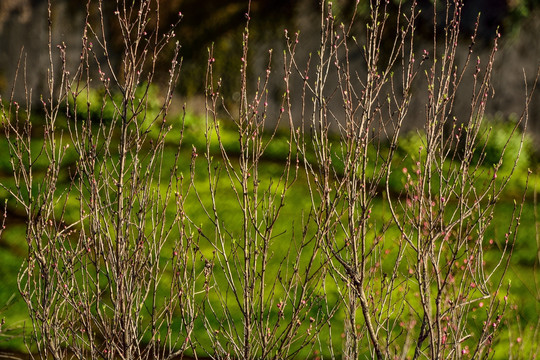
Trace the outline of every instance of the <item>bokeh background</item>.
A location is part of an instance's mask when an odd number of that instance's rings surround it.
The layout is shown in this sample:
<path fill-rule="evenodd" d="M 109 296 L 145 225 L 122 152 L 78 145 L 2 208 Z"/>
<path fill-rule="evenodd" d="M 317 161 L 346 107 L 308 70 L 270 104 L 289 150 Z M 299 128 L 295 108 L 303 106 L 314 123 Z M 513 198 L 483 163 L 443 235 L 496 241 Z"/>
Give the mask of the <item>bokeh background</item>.
<path fill-rule="evenodd" d="M 540 8 L 539 0 L 466 0 L 461 24 L 463 40 L 460 44 L 461 59 L 467 55 L 469 44 L 467 39 L 471 36 L 479 13 L 480 19 L 475 54 L 484 59 L 489 53 L 497 29 L 502 34 L 502 40 L 494 70 L 493 97 L 488 104 L 487 112 L 505 119 L 523 112 L 525 85 L 531 88 L 540 58 Z M 177 32 L 177 39 L 182 46 L 183 70 L 177 89 L 178 96 L 182 98 L 178 103 L 188 102 L 188 110 L 194 112 L 202 111 L 204 82 L 209 47 L 214 48 L 215 71 L 223 80 L 222 92 L 231 106 L 238 97 L 238 73 L 240 66 L 241 44 L 248 2 L 244 0 L 171 0 L 160 2 L 160 28 L 166 28 L 176 21 L 180 11 L 184 16 Z M 49 61 L 47 45 L 48 31 L 46 0 L 1 0 L 0 5 L 0 93 L 6 98 L 12 88 L 19 58 L 26 64 L 26 80 L 28 87 L 33 89 L 32 102 L 38 104 L 47 84 L 47 72 Z M 274 49 L 274 68 L 279 68 L 280 52 L 284 46 L 284 29 L 288 29 L 291 34 L 299 30 L 301 45 L 297 52 L 299 64 L 316 50 L 319 36 L 319 2 L 315 0 L 252 0 L 251 5 L 250 53 L 252 80 L 264 73 L 268 60 L 267 49 Z M 51 5 L 53 44 L 67 44 L 68 64 L 76 65 L 80 56 L 81 36 L 85 22 L 86 0 L 56 0 Z M 418 6 L 422 11 L 418 24 L 416 44 L 418 51 L 432 48 L 433 13 L 432 0 L 418 0 Z M 112 14 L 106 19 L 114 63 L 119 66 L 122 52 L 114 53 L 121 41 L 119 29 L 113 16 L 115 1 L 104 1 L 105 14 Z M 540 144 L 540 92 L 536 92 L 531 103 L 528 130 L 534 137 L 535 144 Z M 337 20 L 347 22 L 351 18 L 355 1 L 339 0 L 333 2 Z M 369 11 L 369 1 L 360 1 L 357 26 L 360 33 Z M 360 49 L 352 49 L 351 60 L 360 73 L 363 69 Z M 273 100 L 279 104 L 283 85 L 277 77 L 273 83 Z M 469 103 L 469 96 L 457 98 L 456 113 L 465 112 Z M 21 73 L 15 91 L 15 99 L 20 102 L 24 99 L 24 88 Z M 424 104 L 412 101 L 410 112 L 421 113 Z M 418 127 L 424 119 L 405 123 L 405 131 Z M 462 84 L 463 94 L 472 86 L 472 77 Z M 444 4 L 440 3 L 439 9 L 443 17 Z M 392 42 L 390 38 L 385 49 L 390 50 Z M 397 7 L 397 1 L 391 1 L 391 6 Z M 89 21 L 97 24 L 97 17 Z M 168 75 L 164 69 L 163 78 Z M 418 83 L 420 90 L 424 84 Z"/>
<path fill-rule="evenodd" d="M 538 0 L 465 0 L 462 27 L 462 40 L 457 61 L 465 59 L 478 13 L 481 13 L 475 54 L 481 59 L 488 58 L 497 30 L 501 33 L 500 48 L 495 62 L 492 95 L 486 111 L 499 126 L 495 134 L 504 142 L 513 127 L 503 125 L 520 116 L 524 108 L 526 89 L 531 89 L 540 59 L 540 4 Z M 151 25 L 165 30 L 177 20 L 179 12 L 184 16 L 175 35 L 181 45 L 182 69 L 173 104 L 178 110 L 185 104 L 190 117 L 195 119 L 204 112 L 204 91 L 207 60 L 211 49 L 216 60 L 214 70 L 222 80 L 222 93 L 229 109 L 234 109 L 239 99 L 239 72 L 241 63 L 242 35 L 246 22 L 247 0 L 170 0 L 160 2 L 160 21 Z M 28 89 L 32 89 L 29 101 L 39 108 L 41 95 L 46 94 L 49 63 L 48 42 L 47 0 L 0 0 L 0 94 L 4 102 L 10 99 L 23 103 L 27 100 Z M 510 276 L 514 281 L 516 320 L 526 328 L 538 325 L 539 301 L 537 283 L 538 249 L 535 212 L 536 184 L 540 143 L 540 91 L 536 91 L 530 103 L 525 158 L 517 178 L 510 186 L 503 205 L 496 215 L 505 218 L 511 213 L 513 195 L 518 194 L 528 167 L 533 170 L 533 181 L 527 199 L 520 238 L 515 252 Z M 291 34 L 299 31 L 301 45 L 297 51 L 298 63 L 305 63 L 311 53 L 316 51 L 319 40 L 320 6 L 317 0 L 251 0 L 251 8 L 249 69 L 254 88 L 257 77 L 264 75 L 268 61 L 268 49 L 274 49 L 273 68 L 280 69 L 280 54 L 285 45 L 284 28 Z M 26 254 L 25 242 L 15 234 L 23 234 L 24 218 L 17 218 L 17 209 L 12 209 L 7 225 L 13 229 L 0 239 L 0 318 L 6 318 L 0 330 L 0 348 L 9 351 L 22 350 L 22 329 L 27 318 L 25 305 L 18 299 L 16 275 Z M 51 5 L 53 45 L 66 43 L 68 67 L 77 65 L 80 57 L 81 37 L 85 24 L 86 0 L 54 0 Z M 416 53 L 432 48 L 433 13 L 431 0 L 417 0 L 422 12 L 417 30 Z M 111 49 L 120 49 L 121 35 L 113 16 L 115 1 L 104 1 L 107 29 Z M 416 118 L 410 117 L 404 125 L 402 149 L 414 151 L 416 138 L 410 133 L 424 124 L 420 115 Z M 466 119 L 473 77 L 466 77 L 462 86 L 463 96 L 456 98 L 455 115 Z M 279 112 L 283 87 L 281 78 L 273 78 L 269 88 L 269 111 Z M 338 0 L 333 2 L 337 21 L 348 22 L 354 9 L 354 1 Z M 360 0 L 357 24 L 359 33 L 369 13 L 369 2 Z M 168 58 L 166 53 L 172 54 L 172 48 L 165 50 L 163 67 L 158 65 L 157 84 L 167 80 Z M 352 65 L 361 74 L 364 68 L 360 49 L 352 49 L 351 57 Z M 424 103 L 421 96 L 414 96 L 409 113 L 422 114 Z M 0 177 L 5 178 L 11 176 L 7 159 L 0 152 Z M 121 65 L 121 52 L 112 51 L 113 67 Z M 58 51 L 53 47 L 53 59 L 56 69 L 61 69 Z M 292 84 L 291 92 L 300 93 L 302 82 L 298 79 Z M 494 142 L 492 146 L 495 160 L 502 145 Z M 425 83 L 418 81 L 416 92 L 425 91 Z M 390 38 L 381 50 L 389 52 L 392 42 Z M 342 108 L 337 107 L 330 110 L 338 116 Z M 90 25 L 98 23 L 97 16 L 89 19 Z M 397 7 L 396 1 L 391 1 L 391 6 Z M 97 14 L 95 7 L 90 13 Z"/>

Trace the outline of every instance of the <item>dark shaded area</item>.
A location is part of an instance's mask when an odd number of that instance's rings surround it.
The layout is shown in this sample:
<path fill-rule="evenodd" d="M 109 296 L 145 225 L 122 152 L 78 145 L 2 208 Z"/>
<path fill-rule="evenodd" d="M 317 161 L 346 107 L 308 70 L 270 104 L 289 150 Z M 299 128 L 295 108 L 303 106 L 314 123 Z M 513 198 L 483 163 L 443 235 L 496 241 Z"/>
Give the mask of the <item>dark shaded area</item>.
<path fill-rule="evenodd" d="M 245 27 L 248 8 L 248 0 L 209 0 L 205 1 L 191 0 L 160 1 L 160 23 L 156 24 L 156 17 L 150 20 L 150 28 L 158 26 L 160 32 L 168 30 L 171 23 L 178 21 L 179 11 L 184 15 L 177 31 L 177 38 L 181 46 L 184 69 L 178 88 L 179 93 L 187 96 L 199 93 L 204 89 L 204 79 L 209 48 L 213 47 L 216 60 L 215 71 L 223 77 L 224 93 L 230 92 L 236 78 L 242 44 L 241 34 Z M 3 52 L 0 56 L 0 92 L 5 93 L 12 81 L 19 51 L 22 45 L 28 54 L 46 51 L 47 30 L 45 23 L 47 0 L 3 0 L 0 4 L 0 42 Z M 319 5 L 317 1 L 299 0 L 251 0 L 250 42 L 262 47 L 277 40 L 283 41 L 283 29 L 288 28 L 295 32 L 304 19 L 318 13 Z M 474 30 L 478 13 L 481 13 L 477 38 L 485 45 L 489 44 L 498 27 L 503 34 L 511 32 L 539 5 L 539 0 L 466 0 L 464 4 L 461 26 L 464 36 L 470 36 Z M 74 60 L 78 51 L 86 7 L 86 1 L 72 0 L 59 0 L 51 2 L 54 25 L 53 38 L 54 43 L 66 42 L 73 50 Z M 117 21 L 113 14 L 117 7 L 116 1 L 103 1 L 109 39 L 114 49 L 122 49 L 121 33 Z M 433 4 L 431 0 L 418 0 L 418 8 L 422 10 L 417 34 L 429 40 L 433 25 Z M 333 5 L 337 19 L 346 23 L 352 15 L 356 6 L 356 1 L 336 0 Z M 369 1 L 361 1 L 358 6 L 358 23 L 365 24 L 369 11 Z M 40 56 L 32 61 L 37 68 L 46 69 L 48 65 L 47 56 Z M 92 1 L 90 24 L 98 24 L 97 2 Z M 439 1 L 437 6 L 440 24 L 444 23 L 445 4 Z M 162 78 L 167 76 L 168 63 L 164 59 L 160 64 L 158 73 Z M 118 51 L 114 56 L 113 63 L 119 68 L 122 54 Z M 396 12 L 398 1 L 389 1 L 390 13 Z M 166 60 L 173 50 L 172 44 L 161 57 Z M 408 7 L 411 1 L 406 1 L 403 7 Z"/>

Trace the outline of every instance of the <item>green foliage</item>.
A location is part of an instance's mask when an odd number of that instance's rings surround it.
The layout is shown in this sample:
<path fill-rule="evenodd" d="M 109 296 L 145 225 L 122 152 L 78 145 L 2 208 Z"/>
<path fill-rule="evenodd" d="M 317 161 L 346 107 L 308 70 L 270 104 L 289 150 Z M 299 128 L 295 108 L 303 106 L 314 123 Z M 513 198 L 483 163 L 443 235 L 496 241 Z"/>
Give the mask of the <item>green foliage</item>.
<path fill-rule="evenodd" d="M 486 183 L 490 181 L 493 175 L 493 169 L 502 159 L 498 173 L 498 181 L 509 176 L 514 169 L 513 175 L 510 179 L 505 192 L 505 196 L 511 197 L 522 192 L 529 175 L 531 180 L 535 178 L 536 174 L 528 175 L 528 169 L 534 167 L 536 157 L 531 136 L 523 132 L 515 117 L 505 119 L 496 116 L 487 118 L 482 122 L 476 143 L 472 161 L 472 165 L 477 165 L 481 168 L 477 173 L 479 183 Z M 421 129 L 402 136 L 399 141 L 397 163 L 395 165 L 396 169 L 403 168 L 403 172 L 419 170 L 418 164 L 424 161 L 426 154 L 426 135 Z M 403 185 L 404 178 L 400 171 L 394 171 L 390 178 L 390 188 L 399 192 Z M 461 161 L 463 154 L 457 153 L 454 161 Z M 447 159 L 443 167 L 449 168 L 451 160 Z M 528 194 L 532 194 L 533 189 L 529 187 Z"/>
<path fill-rule="evenodd" d="M 426 141 L 425 134 L 421 129 L 416 131 L 412 131 L 407 134 L 399 139 L 399 148 L 400 154 L 407 159 L 409 163 L 418 161 L 422 159 L 426 155 L 425 149 Z"/>
<path fill-rule="evenodd" d="M 25 351 L 24 338 L 22 333 L 24 329 L 24 322 L 28 320 L 26 305 L 18 295 L 16 275 L 18 273 L 23 255 L 25 252 L 24 243 L 19 240 L 24 238 L 24 227 L 22 224 L 18 226 L 12 226 L 9 230 L 2 233 L 2 240 L 1 244 L 3 249 L 0 253 L 0 272 L 2 275 L 2 286 L 0 286 L 0 348 L 7 348 L 19 351 Z"/>
<path fill-rule="evenodd" d="M 533 12 L 539 8 L 539 4 L 538 0 L 515 0 L 508 2 L 509 12 L 503 23 L 505 31 L 516 37 L 519 33 L 520 28 L 522 24 Z"/>
<path fill-rule="evenodd" d="M 500 115 L 483 122 L 480 131 L 480 137 L 477 143 L 477 147 L 474 158 L 475 162 L 481 161 L 482 165 L 487 166 L 494 167 L 502 160 L 499 170 L 502 174 L 509 174 L 515 165 L 515 170 L 518 175 L 526 174 L 533 157 L 533 150 L 531 137 L 524 133 L 518 125 L 515 116 L 504 120 Z"/>
<path fill-rule="evenodd" d="M 95 121 L 100 121 L 108 124 L 117 118 L 122 113 L 118 110 L 122 108 L 122 94 L 118 91 L 107 91 L 102 88 L 97 89 L 89 89 L 75 97 L 68 97 L 68 106 L 75 112 L 77 116 L 83 119 L 91 119 Z M 154 84 L 141 84 L 137 89 L 134 95 L 139 103 L 144 102 L 144 110 L 137 115 L 138 120 L 143 121 L 143 125 L 150 126 L 152 120 L 156 118 L 162 106 L 162 103 L 158 86 Z M 134 113 L 128 113 L 129 118 Z"/>

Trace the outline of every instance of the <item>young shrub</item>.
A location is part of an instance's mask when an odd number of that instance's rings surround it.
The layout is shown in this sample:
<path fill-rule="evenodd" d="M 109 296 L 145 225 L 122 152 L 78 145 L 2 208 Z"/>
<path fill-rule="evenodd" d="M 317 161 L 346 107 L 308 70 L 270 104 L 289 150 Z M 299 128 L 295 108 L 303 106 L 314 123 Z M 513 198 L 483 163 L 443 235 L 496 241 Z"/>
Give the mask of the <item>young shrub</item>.
<path fill-rule="evenodd" d="M 119 1 L 113 15 L 123 33 L 122 70 L 112 68 L 102 1 L 97 2 L 97 28 L 89 19 L 94 16 L 92 2 L 88 1 L 85 27 L 82 36 L 80 64 L 68 64 L 65 44 L 55 47 L 49 39 L 49 93 L 42 96 L 42 114 L 45 118 L 42 130 L 33 127 L 30 92 L 25 106 L 10 102 L 9 107 L 2 106 L 2 118 L 14 175 L 14 185 L 7 188 L 11 199 L 23 208 L 26 217 L 28 256 L 18 276 L 19 290 L 28 307 L 33 326 L 28 349 L 37 352 L 41 358 L 117 359 L 170 358 L 182 353 L 191 346 L 190 336 L 198 310 L 193 303 L 198 270 L 194 264 L 197 255 L 194 244 L 198 241 L 186 221 L 183 197 L 189 188 L 177 172 L 178 154 L 170 160 L 165 157 L 165 141 L 171 128 L 167 121 L 173 90 L 179 75 L 178 43 L 172 56 L 167 87 L 161 91 L 161 103 L 156 106 L 153 83 L 156 61 L 165 45 L 174 38 L 175 23 L 165 35 L 152 30 L 148 24 L 150 17 L 159 23 L 159 1 L 143 1 L 131 6 Z M 58 55 L 63 67 L 58 72 L 54 67 Z M 49 33 L 52 21 L 51 6 L 49 2 Z M 164 285 L 168 288 L 167 296 L 162 296 Z M 99 73 L 99 79 L 92 79 L 92 73 Z"/>
<path fill-rule="evenodd" d="M 485 236 L 493 224 L 494 210 L 511 176 L 517 171 L 525 137 L 515 137 L 519 125 L 526 123 L 526 110 L 509 132 L 509 140 L 494 153 L 482 132 L 498 38 L 485 65 L 472 61 L 476 29 L 465 61 L 457 62 L 462 1 L 447 2 L 442 26 L 435 1 L 433 45 L 428 49 L 418 49 L 415 40 L 419 12 L 414 1 L 407 5 L 370 0 L 370 19 L 355 36 L 357 8 L 348 24 L 337 24 L 331 2 L 321 4 L 319 48 L 302 64 L 296 52 L 303 39 L 286 31 L 282 73 L 275 70 L 272 50 L 265 73 L 256 81 L 250 81 L 249 6 L 242 41 L 238 111 L 234 113 L 221 93 L 222 81 L 213 73 L 216 60 L 210 47 L 205 82 L 205 115 L 203 125 L 187 119 L 191 137 L 199 129 L 204 137 L 184 148 L 184 123 L 171 125 L 170 106 L 180 70 L 179 43 L 174 46 L 167 85 L 158 92 L 154 84 L 157 62 L 181 18 L 165 34 L 159 34 L 159 0 L 144 0 L 131 4 L 118 0 L 113 15 L 122 33 L 122 60 L 119 71 L 112 66 L 102 1 L 97 1 L 97 26 L 91 24 L 93 2 L 89 0 L 79 62 L 70 73 L 64 44 L 56 49 L 49 39 L 49 93 L 42 97 L 43 131 L 35 129 L 30 99 L 22 106 L 12 101 L 1 112 L 13 174 L 13 185 L 1 184 L 25 213 L 28 256 L 18 276 L 19 291 L 27 305 L 33 327 L 29 347 L 45 359 L 170 359 L 193 354 L 222 359 L 291 358 L 317 356 L 355 358 L 488 358 L 508 304 L 506 279 L 524 201 L 514 206 L 505 235 L 496 241 L 500 249 L 494 261 Z M 408 109 L 415 95 L 425 102 L 424 125 L 415 141 L 408 141 L 407 167 L 398 153 L 402 124 L 413 116 Z M 466 76 L 473 76 L 469 117 L 456 119 L 453 106 Z M 278 111 L 269 107 L 269 79 L 278 72 L 285 89 Z M 353 49 L 362 55 L 361 70 L 353 67 Z M 397 174 L 403 179 L 403 188 L 396 191 L 391 178 Z M 427 85 L 424 93 L 415 90 L 423 76 Z M 54 69 L 56 50 L 63 66 L 58 72 Z M 275 139 L 282 125 L 286 130 L 286 140 Z M 382 43 L 391 38 L 387 53 L 382 54 Z M 266 158 L 282 160 L 278 165 L 263 163 Z M 298 94 L 292 84 L 298 79 L 302 85 Z M 506 153 L 512 151 L 517 159 L 509 161 Z M 277 141 L 280 151 L 270 149 Z M 481 165 L 492 161 L 493 169 Z"/>
<path fill-rule="evenodd" d="M 462 1 L 447 1 L 443 25 L 439 23 L 439 12 L 435 3 L 433 17 L 433 43 L 430 49 L 417 50 L 415 44 L 418 11 L 414 1 L 407 10 L 400 2 L 397 8 L 395 34 L 389 55 L 381 53 L 381 43 L 388 41 L 390 2 L 371 1 L 371 15 L 366 27 L 366 37 L 354 36 L 354 24 L 336 25 L 331 3 L 322 6 L 320 47 L 305 69 L 294 63 L 297 74 L 305 83 L 302 99 L 302 127 L 295 139 L 304 164 L 312 199 L 313 223 L 340 296 L 345 314 L 343 356 L 347 358 L 452 358 L 488 356 L 507 306 L 505 278 L 516 237 L 524 199 L 513 209 L 497 260 L 486 261 L 485 255 L 488 245 L 485 234 L 493 225 L 493 212 L 510 178 L 518 168 L 518 161 L 525 138 L 514 137 L 519 125 L 526 123 L 527 111 L 512 126 L 511 134 L 492 169 L 487 169 L 474 160 L 474 154 L 487 155 L 479 140 L 488 96 L 499 34 L 495 34 L 492 51 L 485 65 L 472 63 L 476 29 L 470 41 L 469 53 L 458 63 Z M 419 116 L 408 112 L 412 97 L 425 102 L 424 126 L 407 160 L 415 159 L 411 168 L 403 167 L 403 159 L 396 156 L 401 128 L 409 118 Z M 469 75 L 473 84 L 468 118 L 455 119 L 454 105 L 462 83 Z M 354 69 L 351 59 L 352 46 L 362 52 L 365 69 Z M 404 189 L 396 193 L 390 180 L 394 172 L 405 176 Z M 328 105 L 331 101 L 338 102 L 344 113 L 337 117 Z M 509 142 L 516 145 L 512 154 L 514 161 L 505 161 Z M 425 95 L 417 87 L 422 76 L 427 84 Z M 332 140 L 331 129 L 338 129 L 339 140 Z M 504 177 L 500 178 L 503 159 L 507 170 Z M 291 57 L 297 42 L 289 41 Z M 385 203 L 380 205 L 381 191 L 385 191 Z"/>

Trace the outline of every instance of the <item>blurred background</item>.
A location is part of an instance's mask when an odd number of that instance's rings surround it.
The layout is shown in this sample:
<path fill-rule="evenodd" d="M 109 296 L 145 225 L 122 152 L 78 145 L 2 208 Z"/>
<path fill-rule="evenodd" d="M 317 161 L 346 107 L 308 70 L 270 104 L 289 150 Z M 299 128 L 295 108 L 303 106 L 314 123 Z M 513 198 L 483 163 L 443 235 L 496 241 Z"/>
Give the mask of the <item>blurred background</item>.
<path fill-rule="evenodd" d="M 184 14 L 177 33 L 183 61 L 182 74 L 176 90 L 179 100 L 176 104 L 187 103 L 188 111 L 195 113 L 202 112 L 204 102 L 202 98 L 209 47 L 213 46 L 215 62 L 214 72 L 222 79 L 222 93 L 230 107 L 239 99 L 239 75 L 242 39 L 241 34 L 245 26 L 248 2 L 244 0 L 172 0 L 161 1 L 159 26 L 163 30 L 178 19 L 178 12 Z M 531 88 L 540 59 L 540 8 L 538 0 L 466 0 L 463 8 L 461 53 L 457 56 L 464 61 L 478 14 L 481 13 L 474 55 L 484 59 L 489 55 L 497 29 L 502 35 L 501 45 L 495 63 L 492 98 L 488 103 L 487 113 L 502 119 L 511 118 L 522 113 L 524 106 L 525 84 Z M 49 59 L 47 45 L 48 29 L 46 0 L 1 0 L 0 5 L 0 92 L 5 100 L 11 92 L 19 59 L 26 64 L 26 83 L 32 90 L 32 102 L 37 105 L 46 88 Z M 268 62 L 268 49 L 275 49 L 272 61 L 273 70 L 282 71 L 282 51 L 285 43 L 284 28 L 291 34 L 300 30 L 300 46 L 296 53 L 301 65 L 316 48 L 319 40 L 320 6 L 317 0 L 252 0 L 251 5 L 250 44 L 250 67 L 253 83 L 264 73 Z M 55 0 L 51 5 L 53 45 L 66 43 L 69 67 L 78 65 L 87 1 L 77 0 Z M 418 23 L 416 47 L 417 54 L 432 47 L 433 9 L 432 0 L 418 0 L 418 8 L 422 11 Z M 114 14 L 115 1 L 104 1 L 104 13 L 111 15 L 106 21 L 113 65 L 119 66 L 121 59 L 121 38 Z M 536 92 L 531 103 L 528 129 L 536 145 L 540 144 L 540 92 Z M 455 110 L 457 118 L 466 117 L 470 98 L 468 90 L 472 88 L 472 77 L 467 77 L 462 85 L 463 96 L 457 99 Z M 333 5 L 338 23 L 350 21 L 355 1 L 336 0 Z M 279 109 L 283 85 L 280 77 L 274 75 L 270 89 L 270 111 Z M 356 25 L 361 33 L 369 12 L 369 1 L 360 1 Z M 361 75 L 363 69 L 361 49 L 351 48 L 351 63 Z M 25 97 L 21 71 L 13 95 L 20 103 Z M 410 109 L 412 113 L 422 113 L 424 104 L 421 96 L 415 96 Z M 417 123 L 412 119 L 405 124 L 405 132 L 419 126 L 424 121 L 420 116 Z M 90 11 L 96 16 L 89 19 L 90 24 L 97 24 L 97 8 Z M 60 62 L 57 49 L 53 47 L 53 59 L 59 66 Z M 302 82 L 298 79 L 291 90 L 301 90 Z M 166 79 L 168 66 L 162 66 L 163 71 L 161 79 Z M 390 38 L 386 47 L 383 43 L 383 51 L 391 49 L 392 42 Z M 442 17 L 445 5 L 441 2 L 438 6 Z M 397 9 L 398 1 L 392 0 L 389 5 Z M 424 83 L 418 82 L 417 86 L 421 92 Z M 340 108 L 332 109 L 339 116 Z M 160 59 L 169 60 L 165 53 Z M 394 31 L 388 31 L 389 36 L 394 36 Z"/>

